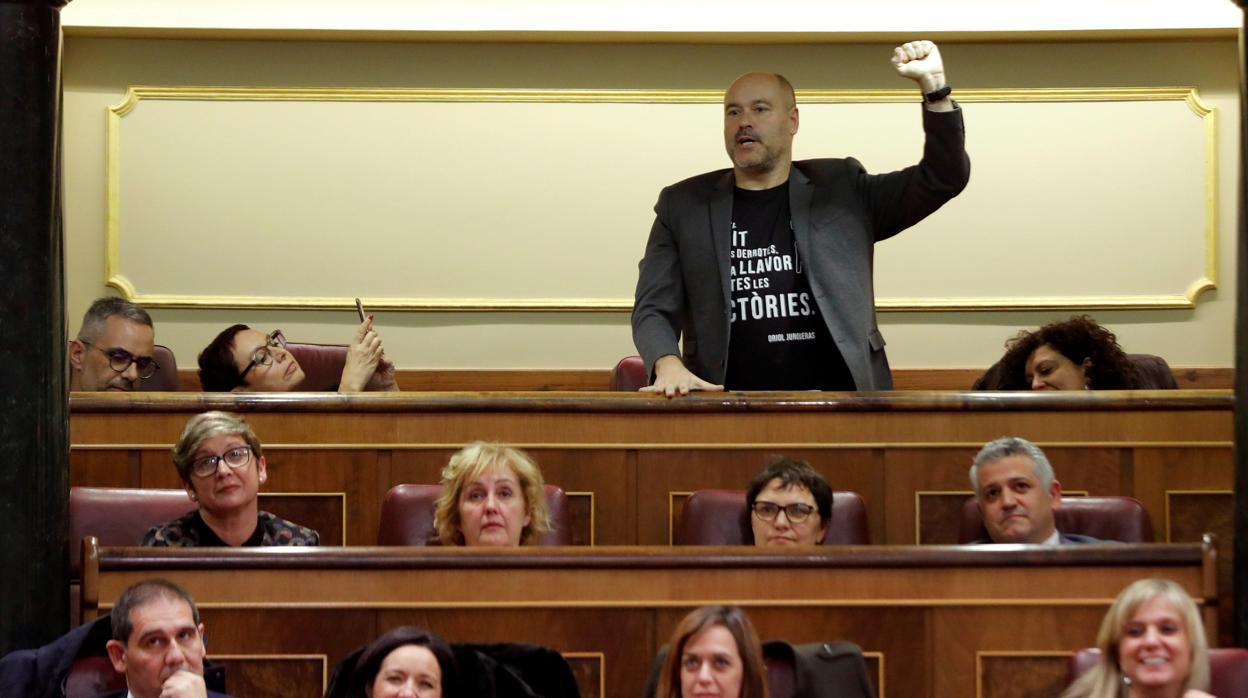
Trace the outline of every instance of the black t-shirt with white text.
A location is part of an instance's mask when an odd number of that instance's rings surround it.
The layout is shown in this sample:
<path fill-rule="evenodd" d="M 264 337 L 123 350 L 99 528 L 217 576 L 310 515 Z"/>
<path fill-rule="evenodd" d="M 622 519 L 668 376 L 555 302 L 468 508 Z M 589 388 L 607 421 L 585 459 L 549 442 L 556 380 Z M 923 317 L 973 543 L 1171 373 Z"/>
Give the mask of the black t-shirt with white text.
<path fill-rule="evenodd" d="M 730 338 L 725 386 L 728 390 L 854 390 L 855 383 L 816 306 L 804 264 L 798 253 L 791 223 L 788 182 L 777 187 L 760 191 L 735 188 L 733 201 L 730 292 L 732 303 Z"/>

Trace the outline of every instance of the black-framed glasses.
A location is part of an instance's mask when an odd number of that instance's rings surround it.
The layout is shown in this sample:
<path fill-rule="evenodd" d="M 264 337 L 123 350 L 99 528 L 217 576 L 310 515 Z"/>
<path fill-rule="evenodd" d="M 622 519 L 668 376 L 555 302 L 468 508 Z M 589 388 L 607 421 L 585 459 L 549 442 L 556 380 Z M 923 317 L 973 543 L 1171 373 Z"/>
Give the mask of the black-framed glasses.
<path fill-rule="evenodd" d="M 799 523 L 805 520 L 815 511 L 815 507 L 802 503 L 793 503 L 783 506 L 772 502 L 762 501 L 755 501 L 753 508 L 754 515 L 765 521 L 771 521 L 776 519 L 780 511 L 784 511 L 789 522 Z"/>
<path fill-rule="evenodd" d="M 217 472 L 220 462 L 224 462 L 232 469 L 239 469 L 250 463 L 252 450 L 249 446 L 239 446 L 230 449 L 220 455 L 206 456 L 195 459 L 191 464 L 191 470 L 197 477 L 208 477 Z"/>
<path fill-rule="evenodd" d="M 265 345 L 255 350 L 252 355 L 250 363 L 242 372 L 239 376 L 240 383 L 244 380 L 247 374 L 256 366 L 268 366 L 272 364 L 274 360 L 271 349 L 274 348 L 284 348 L 286 345 L 286 340 L 280 329 L 277 329 L 267 335 Z"/>
<path fill-rule="evenodd" d="M 124 373 L 133 363 L 136 367 L 139 377 L 143 379 L 151 378 L 161 368 L 152 356 L 136 356 L 125 350 L 118 348 L 105 349 L 84 340 L 79 340 L 82 344 L 99 351 L 108 357 L 110 368 L 118 373 Z"/>

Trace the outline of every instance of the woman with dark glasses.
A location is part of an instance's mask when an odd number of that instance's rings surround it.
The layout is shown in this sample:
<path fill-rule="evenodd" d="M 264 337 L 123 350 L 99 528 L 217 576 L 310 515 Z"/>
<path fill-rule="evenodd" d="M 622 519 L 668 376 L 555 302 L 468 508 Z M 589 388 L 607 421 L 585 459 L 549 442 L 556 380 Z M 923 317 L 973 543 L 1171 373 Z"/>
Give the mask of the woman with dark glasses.
<path fill-rule="evenodd" d="M 747 491 L 747 502 L 754 542 L 758 546 L 800 546 L 820 544 L 826 535 L 831 520 L 832 508 L 832 490 L 825 478 L 804 461 L 783 457 L 774 460 L 752 480 Z"/>
<path fill-rule="evenodd" d="M 309 546 L 319 545 L 319 535 L 315 530 L 289 522 L 258 508 L 257 493 L 267 478 L 266 464 L 259 440 L 243 417 L 229 413 L 213 411 L 194 416 L 189 420 L 173 450 L 174 465 L 190 497 L 199 507 L 179 518 L 151 529 L 141 543 L 146 546 L 213 547 L 244 547 L 300 545 Z"/>
<path fill-rule="evenodd" d="M 306 375 L 286 345 L 286 340 L 279 329 L 267 334 L 238 323 L 221 332 L 198 357 L 200 379 L 203 390 L 211 392 L 281 392 L 301 390 Z M 344 366 L 337 388 L 338 392 L 397 390 L 394 365 L 385 357 L 379 335 L 373 327 L 373 317 L 369 316 L 359 325 L 347 350 Z"/>

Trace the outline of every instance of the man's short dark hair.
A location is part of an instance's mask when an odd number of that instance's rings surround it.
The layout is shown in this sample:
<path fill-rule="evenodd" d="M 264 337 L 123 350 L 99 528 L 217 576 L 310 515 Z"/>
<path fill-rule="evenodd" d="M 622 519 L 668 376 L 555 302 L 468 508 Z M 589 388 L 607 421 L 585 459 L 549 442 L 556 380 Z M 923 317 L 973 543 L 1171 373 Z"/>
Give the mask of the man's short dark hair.
<path fill-rule="evenodd" d="M 239 371 L 234 362 L 234 341 L 238 333 L 252 328 L 243 324 L 235 324 L 222 331 L 213 340 L 198 356 L 199 374 L 202 390 L 206 392 L 228 392 L 244 384 Z"/>
<path fill-rule="evenodd" d="M 133 630 L 131 612 L 135 609 L 146 605 L 158 599 L 184 601 L 190 608 L 194 624 L 198 626 L 200 622 L 200 615 L 192 596 L 184 589 L 172 582 L 164 579 L 157 578 L 141 581 L 131 586 L 124 592 L 113 607 L 110 616 L 113 639 L 126 644 Z"/>
<path fill-rule="evenodd" d="M 107 320 L 111 317 L 119 317 L 126 320 L 150 327 L 154 327 L 151 317 L 143 308 L 127 300 L 117 297 L 104 297 L 94 300 L 85 313 L 77 338 L 80 341 L 94 342 L 103 334 Z"/>
<path fill-rule="evenodd" d="M 747 506 L 752 508 L 759 493 L 774 479 L 780 479 L 780 488 L 785 489 L 798 484 L 810 491 L 815 502 L 823 524 L 830 522 L 832 513 L 832 490 L 827 480 L 806 462 L 783 456 L 779 456 L 770 461 L 766 467 L 751 480 L 747 492 Z"/>

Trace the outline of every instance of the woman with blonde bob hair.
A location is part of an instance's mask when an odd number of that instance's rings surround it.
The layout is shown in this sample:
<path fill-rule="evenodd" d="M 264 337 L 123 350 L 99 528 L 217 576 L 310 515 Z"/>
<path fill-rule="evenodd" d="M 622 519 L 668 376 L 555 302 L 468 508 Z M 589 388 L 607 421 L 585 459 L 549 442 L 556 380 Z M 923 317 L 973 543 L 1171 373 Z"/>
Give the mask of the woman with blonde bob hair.
<path fill-rule="evenodd" d="M 1164 698 L 1213 698 L 1203 690 L 1209 687 L 1209 667 L 1207 643 L 1197 608 L 1185 591 L 1174 581 L 1153 578 L 1136 581 L 1121 592 L 1102 621 L 1097 640 L 1100 656 L 1098 664 L 1082 676 L 1063 694 L 1061 698 L 1141 698 L 1145 696 Z"/>
<path fill-rule="evenodd" d="M 664 660 L 655 698 L 692 698 L 696 695 L 717 695 L 723 698 L 770 698 L 766 670 L 760 639 L 748 618 L 740 608 L 725 606 L 705 606 L 689 612 L 676 627 L 669 642 L 670 651 Z"/>
<path fill-rule="evenodd" d="M 453 455 L 441 475 L 442 494 L 437 501 L 435 525 L 443 545 L 512 547 L 533 544 L 540 535 L 551 530 L 551 519 L 546 500 L 543 476 L 534 461 L 521 450 L 497 443 L 473 442 Z"/>

